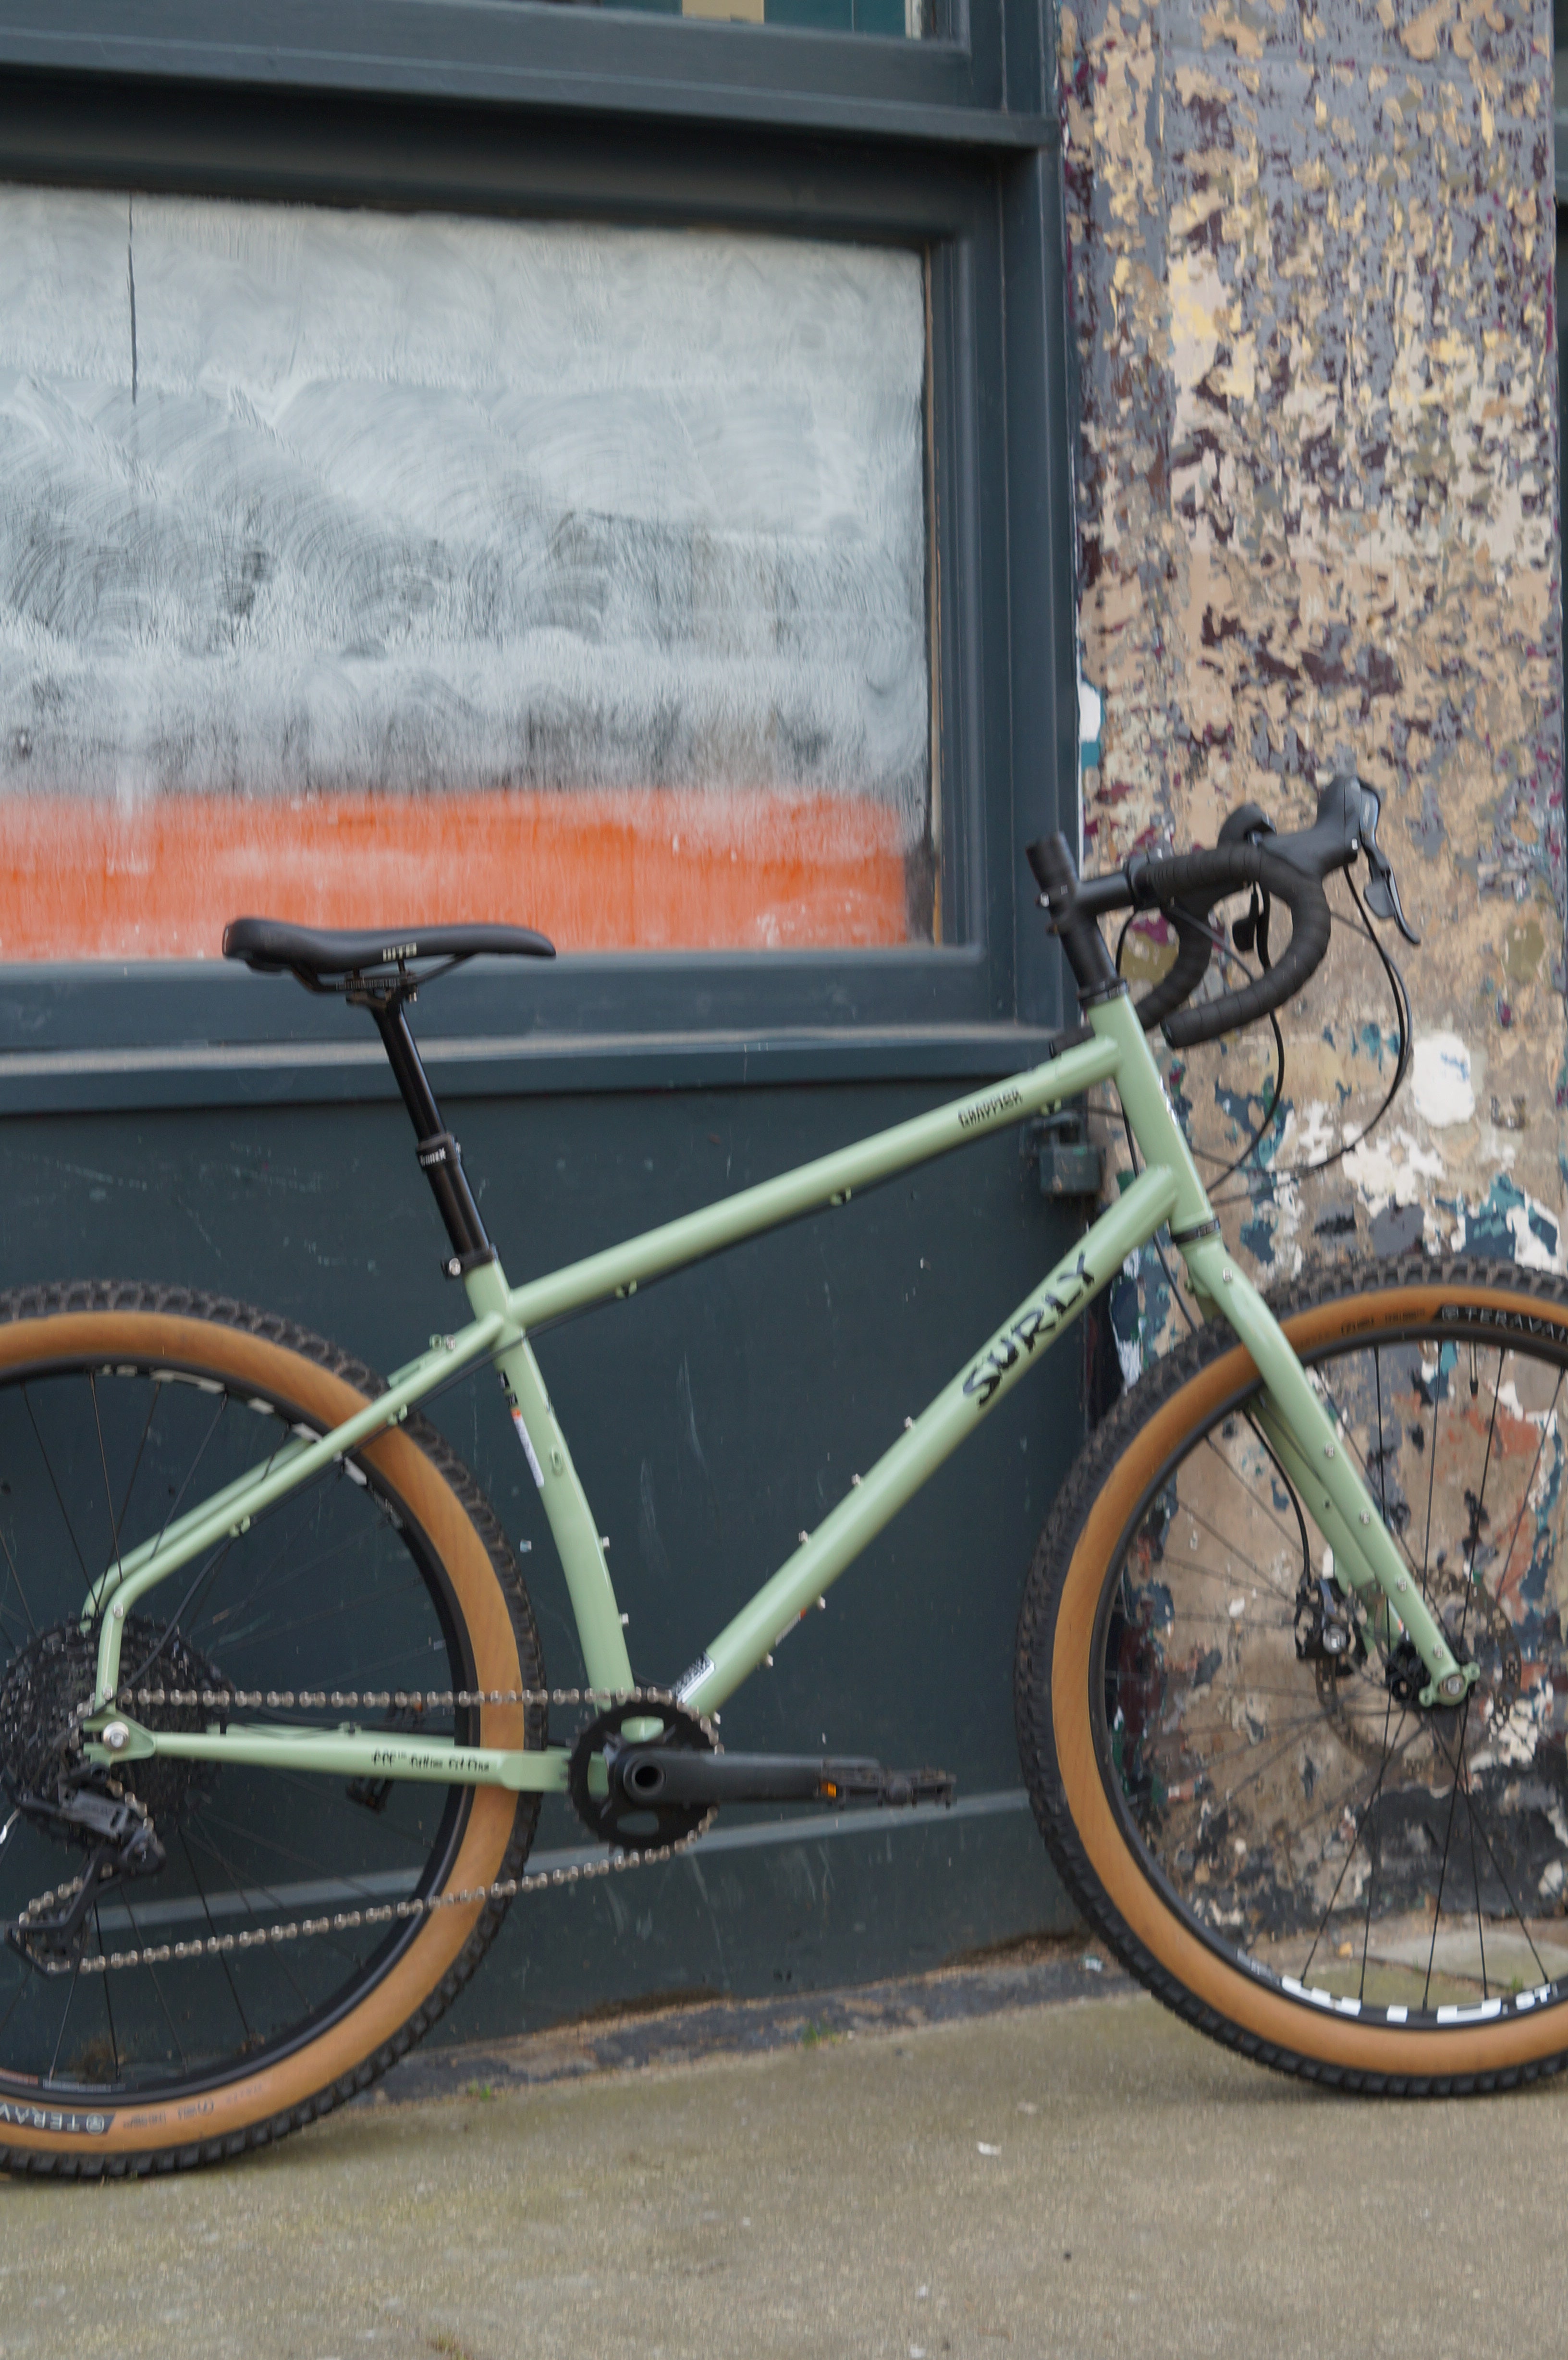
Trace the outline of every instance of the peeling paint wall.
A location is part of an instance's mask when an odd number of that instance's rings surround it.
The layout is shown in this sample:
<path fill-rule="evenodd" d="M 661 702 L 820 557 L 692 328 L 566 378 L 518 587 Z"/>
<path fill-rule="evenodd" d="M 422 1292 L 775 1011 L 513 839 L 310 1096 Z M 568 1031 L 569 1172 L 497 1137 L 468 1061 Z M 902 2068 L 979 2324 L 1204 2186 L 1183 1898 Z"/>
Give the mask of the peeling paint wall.
<path fill-rule="evenodd" d="M 1060 63 L 1081 401 L 1076 460 L 1083 677 L 1103 699 L 1096 761 L 1083 770 L 1084 861 L 1106 867 L 1140 845 L 1212 843 L 1225 812 L 1250 798 L 1285 828 L 1309 822 L 1319 785 L 1351 765 L 1384 796 L 1383 836 L 1424 947 L 1403 956 L 1419 1038 L 1414 1076 L 1375 1134 L 1314 1179 L 1228 1184 L 1225 1230 L 1268 1275 L 1289 1275 L 1304 1256 L 1453 1243 L 1561 1267 L 1564 1201 L 1563 847 L 1551 11 L 1507 1 L 1084 0 L 1061 14 Z M 1393 1012 L 1371 953 L 1336 933 L 1335 953 L 1287 1024 L 1287 1081 L 1263 1154 L 1280 1172 L 1345 1149 L 1393 1068 Z M 1173 1076 L 1214 1152 L 1246 1138 L 1239 1113 L 1267 1114 L 1272 1059 L 1256 1041 L 1195 1054 Z M 1155 971 L 1171 955 L 1156 925 L 1128 940 L 1130 971 Z M 1168 1306 L 1145 1284 L 1137 1325 L 1158 1324 Z M 1124 1303 L 1125 1360 L 1138 1344 Z"/>

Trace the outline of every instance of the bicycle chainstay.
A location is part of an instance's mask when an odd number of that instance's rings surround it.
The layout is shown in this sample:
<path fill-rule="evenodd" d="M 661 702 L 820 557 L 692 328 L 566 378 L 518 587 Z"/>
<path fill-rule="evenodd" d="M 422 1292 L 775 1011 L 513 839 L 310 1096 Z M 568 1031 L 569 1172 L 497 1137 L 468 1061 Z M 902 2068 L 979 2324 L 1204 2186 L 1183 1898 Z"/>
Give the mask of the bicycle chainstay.
<path fill-rule="evenodd" d="M 531 1890 L 573 1885 L 673 1859 L 706 1832 L 715 1815 L 712 1807 L 690 1832 L 661 1846 L 611 1852 L 601 1861 L 496 1880 L 489 1885 L 423 1896 L 185 1941 L 56 1960 L 27 1949 L 27 1928 L 73 1898 L 84 1881 L 78 1877 L 29 1900 L 13 1927 L 30 1964 L 46 1974 L 94 1973 L 201 1957 L 216 1957 L 321 1935 L 431 1916 L 439 1909 L 507 1901 Z M 669 1690 L 639 1686 L 621 1692 L 588 1688 L 419 1691 L 299 1691 L 147 1688 L 118 1692 L 116 1707 L 197 1705 L 212 1709 L 441 1710 L 492 1705 L 554 1707 L 594 1706 L 602 1710 L 639 1703 L 687 1711 Z M 715 1744 L 712 1724 L 704 1719 L 700 1725 Z"/>

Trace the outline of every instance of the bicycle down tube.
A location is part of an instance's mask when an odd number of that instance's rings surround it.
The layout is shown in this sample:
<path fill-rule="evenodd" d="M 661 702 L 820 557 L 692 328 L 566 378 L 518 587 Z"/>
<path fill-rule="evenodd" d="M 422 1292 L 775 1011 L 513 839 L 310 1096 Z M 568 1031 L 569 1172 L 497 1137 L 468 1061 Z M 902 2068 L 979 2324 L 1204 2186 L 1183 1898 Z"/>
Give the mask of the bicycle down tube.
<path fill-rule="evenodd" d="M 513 1290 L 494 1261 L 464 1274 L 474 1323 L 399 1371 L 376 1402 L 328 1435 L 304 1437 L 104 1573 L 89 1601 L 89 1615 L 107 1604 L 99 1642 L 96 1735 L 119 1687 L 122 1623 L 133 1602 L 376 1433 L 397 1423 L 456 1368 L 494 1358 L 562 1562 L 591 1687 L 622 1692 L 634 1686 L 618 1606 L 595 1522 L 527 1337 L 541 1321 L 635 1292 L 637 1285 L 808 1212 L 847 1202 L 855 1191 L 1109 1081 L 1118 1091 L 1146 1167 L 1025 1301 L 707 1645 L 678 1685 L 680 1700 L 705 1712 L 721 1705 L 1116 1273 L 1168 1221 L 1202 1302 L 1234 1328 L 1265 1382 L 1264 1429 L 1333 1546 L 1336 1570 L 1364 1596 L 1380 1591 L 1422 1655 L 1435 1697 L 1463 1696 L 1467 1681 L 1434 1617 L 1410 1588 L 1407 1570 L 1350 1458 L 1337 1448 L 1334 1426 L 1265 1304 L 1230 1260 L 1130 1000 L 1115 993 L 1089 1011 L 1093 1039 L 1036 1067 Z M 114 1759 L 147 1754 L 269 1764 L 348 1775 L 547 1788 L 565 1783 L 560 1749 L 528 1754 L 351 1730 L 295 1732 L 233 1724 L 195 1733 L 125 1729 Z"/>

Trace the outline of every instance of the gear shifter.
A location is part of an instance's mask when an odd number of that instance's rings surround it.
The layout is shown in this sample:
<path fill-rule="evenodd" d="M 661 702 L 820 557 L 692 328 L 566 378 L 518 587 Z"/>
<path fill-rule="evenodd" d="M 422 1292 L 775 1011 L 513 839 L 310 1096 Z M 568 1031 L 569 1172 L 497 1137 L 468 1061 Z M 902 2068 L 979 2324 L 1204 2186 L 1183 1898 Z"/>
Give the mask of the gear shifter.
<path fill-rule="evenodd" d="M 1410 924 L 1403 911 L 1391 865 L 1377 845 L 1376 833 L 1380 813 L 1380 800 L 1375 791 L 1361 784 L 1361 844 L 1367 858 L 1369 877 L 1366 891 L 1367 905 L 1381 920 L 1394 919 L 1406 941 L 1419 947 L 1420 938 Z"/>

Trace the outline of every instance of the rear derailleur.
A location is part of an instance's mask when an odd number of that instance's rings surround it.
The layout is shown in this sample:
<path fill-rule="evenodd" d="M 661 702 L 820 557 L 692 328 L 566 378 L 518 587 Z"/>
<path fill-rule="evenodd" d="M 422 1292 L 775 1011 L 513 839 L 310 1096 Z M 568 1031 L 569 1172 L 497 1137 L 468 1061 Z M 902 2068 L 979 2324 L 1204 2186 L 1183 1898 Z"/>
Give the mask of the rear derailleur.
<path fill-rule="evenodd" d="M 45 1834 L 85 1848 L 86 1860 L 80 1876 L 30 1902 L 20 1918 L 5 1928 L 5 1944 L 31 1965 L 49 1974 L 73 1968 L 82 1952 L 91 1915 L 107 1890 L 128 1880 L 154 1874 L 165 1865 L 166 1854 L 145 1805 L 133 1794 L 116 1789 L 116 1782 L 93 1780 L 71 1786 L 62 1780 L 54 1798 L 26 1793 L 17 1798 L 16 1812 Z"/>

